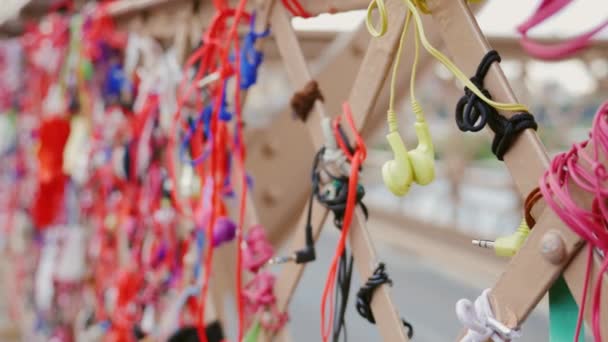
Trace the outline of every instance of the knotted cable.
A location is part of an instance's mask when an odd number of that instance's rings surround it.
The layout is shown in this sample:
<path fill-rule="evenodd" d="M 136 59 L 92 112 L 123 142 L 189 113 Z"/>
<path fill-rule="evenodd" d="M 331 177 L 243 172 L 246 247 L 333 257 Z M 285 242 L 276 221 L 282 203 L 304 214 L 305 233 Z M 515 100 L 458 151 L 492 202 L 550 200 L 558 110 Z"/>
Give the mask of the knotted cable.
<path fill-rule="evenodd" d="M 316 187 L 314 194 L 318 201 L 329 210 L 331 210 L 334 215 L 334 223 L 340 230 L 342 227 L 347 205 L 348 189 L 348 185 L 349 181 L 348 177 L 341 177 L 333 180 L 334 185 L 336 190 L 336 194 L 330 198 L 321 193 L 319 187 Z M 359 185 L 357 187 L 355 204 L 360 206 L 366 219 L 368 216 L 368 209 L 362 201 L 365 194 L 365 189 Z"/>
<path fill-rule="evenodd" d="M 316 100 L 324 101 L 324 98 L 320 90 L 316 81 L 312 80 L 305 85 L 303 89 L 295 93 L 292 97 L 290 101 L 290 105 L 296 116 L 305 123 L 313 107 Z"/>
<path fill-rule="evenodd" d="M 538 186 L 534 190 L 529 193 L 525 200 L 524 205 L 524 216 L 526 223 L 531 230 L 534 226 L 536 222 L 531 213 L 532 209 L 537 202 L 543 197 Z"/>
<path fill-rule="evenodd" d="M 487 123 L 495 134 L 492 144 L 492 151 L 498 159 L 502 161 L 505 155 L 521 132 L 529 128 L 536 130 L 537 126 L 533 115 L 524 111 L 507 118 L 502 115 L 493 107 L 484 101 L 467 87 L 465 87 L 465 95 L 458 101 L 455 112 L 455 117 L 458 128 L 464 132 L 476 132 L 482 130 Z M 484 87 L 484 80 L 491 66 L 495 62 L 500 62 L 501 58 L 495 50 L 490 50 L 482 59 L 475 74 L 470 80 L 476 87 L 480 89 L 484 96 L 491 99 L 491 95 Z"/>
<path fill-rule="evenodd" d="M 504 336 L 499 335 L 491 323 L 491 321 L 496 321 L 488 297 L 490 290 L 486 288 L 473 304 L 469 299 L 460 299 L 456 304 L 456 313 L 459 320 L 468 330 L 466 334 L 461 340 L 461 342 L 484 342 L 491 338 L 494 341 L 509 341 L 520 337 L 520 333 L 516 330 L 511 330 Z"/>
<path fill-rule="evenodd" d="M 392 286 L 392 282 L 385 270 L 385 264 L 381 262 L 377 266 L 372 275 L 368 279 L 365 284 L 361 287 L 357 293 L 357 297 L 356 308 L 358 313 L 370 323 L 375 324 L 376 321 L 371 308 L 371 302 L 376 289 L 383 284 L 388 284 Z M 402 319 L 403 324 L 408 330 L 407 334 L 410 339 L 413 337 L 413 328 L 410 323 Z"/>

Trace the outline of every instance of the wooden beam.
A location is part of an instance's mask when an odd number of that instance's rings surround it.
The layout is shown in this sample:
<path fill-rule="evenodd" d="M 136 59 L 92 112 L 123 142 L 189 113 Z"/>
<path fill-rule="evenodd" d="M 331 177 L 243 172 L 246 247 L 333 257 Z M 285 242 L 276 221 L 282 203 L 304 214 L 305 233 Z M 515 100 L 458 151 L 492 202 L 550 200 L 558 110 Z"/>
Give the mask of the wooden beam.
<path fill-rule="evenodd" d="M 195 2 L 203 3 L 203 0 L 120 0 L 108 4 L 106 8 L 108 15 L 112 16 L 114 19 L 119 20 L 125 17 L 136 15 L 140 15 L 143 13 L 150 13 L 147 11 L 155 11 L 155 16 L 162 10 L 176 6 L 182 6 L 186 4 L 190 7 L 194 5 Z"/>
<path fill-rule="evenodd" d="M 307 11 L 313 15 L 317 15 L 325 13 L 332 13 L 366 9 L 369 4 L 369 0 L 304 0 L 300 2 Z"/>
<path fill-rule="evenodd" d="M 317 57 L 324 47 L 332 42 L 342 32 L 332 31 L 296 31 L 306 57 L 308 58 Z M 535 60 L 527 55 L 521 46 L 517 37 L 488 36 L 487 40 L 492 47 L 500 53 L 503 59 L 527 60 Z M 598 40 L 594 40 L 593 44 L 580 53 L 578 57 L 585 59 L 589 56 L 600 56 L 608 54 L 608 39 L 602 39 Z M 267 58 L 272 59 L 279 57 L 277 49 L 273 45 L 269 45 L 267 50 L 265 51 Z M 543 39 L 539 41 L 545 44 L 555 44 L 561 41 L 558 39 Z M 424 25 L 427 30 L 434 31 L 433 25 Z M 472 8 L 474 12 L 477 9 Z"/>

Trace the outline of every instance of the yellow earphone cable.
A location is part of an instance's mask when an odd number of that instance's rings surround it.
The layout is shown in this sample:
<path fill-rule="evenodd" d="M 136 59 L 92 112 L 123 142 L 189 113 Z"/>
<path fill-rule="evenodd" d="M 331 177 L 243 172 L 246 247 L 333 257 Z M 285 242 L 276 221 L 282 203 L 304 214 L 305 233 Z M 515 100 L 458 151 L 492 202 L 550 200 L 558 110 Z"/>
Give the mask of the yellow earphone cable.
<path fill-rule="evenodd" d="M 478 97 L 489 105 L 500 110 L 529 112 L 529 110 L 525 105 L 517 103 L 503 103 L 494 101 L 486 97 L 453 62 L 429 43 L 424 31 L 421 18 L 417 6 L 419 6 L 421 11 L 427 13 L 428 9 L 424 0 L 403 0 L 414 17 L 416 28 L 417 36 L 426 50 L 441 63 L 457 78 Z M 368 11 L 366 19 L 366 23 L 371 35 L 377 37 L 382 36 L 386 31 L 388 25 L 387 20 L 387 15 L 383 0 L 373 0 L 368 7 Z M 380 15 L 381 25 L 379 32 L 376 30 L 371 22 L 373 9 L 378 9 Z M 480 0 L 469 0 L 469 2 L 477 2 Z"/>
<path fill-rule="evenodd" d="M 400 63 L 405 39 L 408 33 L 412 16 L 412 12 L 408 10 L 403 30 L 402 31 L 398 47 L 392 72 L 389 90 L 389 108 L 387 112 L 387 120 L 389 127 L 389 132 L 394 132 L 398 131 L 397 119 L 394 107 L 396 87 L 396 78 Z M 414 46 L 414 58 L 410 78 L 410 99 L 413 111 L 418 122 L 424 122 L 425 120 L 422 108 L 416 98 L 415 91 L 415 85 L 417 68 L 420 52 L 418 34 L 418 29 L 415 25 Z"/>
<path fill-rule="evenodd" d="M 426 14 L 430 14 L 431 12 L 427 5 L 425 0 L 412 0 L 415 6 L 421 10 L 419 11 L 421 11 Z"/>
<path fill-rule="evenodd" d="M 387 120 L 389 128 L 389 132 L 397 132 L 398 130 L 397 118 L 394 107 L 395 99 L 396 82 L 396 78 L 400 63 L 405 39 L 409 30 L 409 26 L 411 18 L 411 13 L 412 12 L 408 11 L 403 29 L 401 35 L 397 51 L 394 62 L 391 78 L 389 90 L 389 108 L 387 112 Z"/>
<path fill-rule="evenodd" d="M 377 38 L 383 36 L 386 32 L 388 23 L 387 12 L 383 0 L 372 0 L 368 6 L 366 20 L 366 24 L 368 31 L 373 37 Z M 377 9 L 380 17 L 380 30 L 376 30 L 372 23 L 372 15 L 374 9 Z M 403 35 L 401 40 L 403 42 Z"/>
<path fill-rule="evenodd" d="M 415 85 L 417 68 L 419 57 L 420 52 L 419 43 L 419 31 L 417 26 L 415 26 L 415 35 L 414 40 L 415 44 L 415 51 L 410 78 L 410 94 L 412 109 L 416 117 L 416 122 L 424 122 L 425 120 L 424 114 L 422 108 L 420 104 L 417 100 L 415 94 Z M 408 11 L 408 16 L 412 16 L 411 11 Z"/>

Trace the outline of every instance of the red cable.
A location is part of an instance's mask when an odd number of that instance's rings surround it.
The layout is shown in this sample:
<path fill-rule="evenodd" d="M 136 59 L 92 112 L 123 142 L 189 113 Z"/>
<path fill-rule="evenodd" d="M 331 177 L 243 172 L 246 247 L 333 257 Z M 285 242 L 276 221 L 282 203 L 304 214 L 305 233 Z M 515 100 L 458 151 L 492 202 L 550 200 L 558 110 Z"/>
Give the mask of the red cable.
<path fill-rule="evenodd" d="M 326 307 L 328 296 L 334 297 L 336 272 L 339 260 L 345 248 L 346 242 L 356 205 L 356 198 L 358 183 L 359 168 L 365 159 L 367 154 L 366 147 L 356 128 L 352 119 L 352 113 L 348 103 L 343 103 L 343 110 L 351 128 L 356 135 L 357 147 L 351 160 L 351 170 L 348 183 L 348 189 L 346 207 L 344 215 L 342 229 L 338 243 L 327 277 L 322 296 L 321 307 L 321 329 L 323 341 L 328 341 L 331 329 L 333 326 L 333 314 L 334 310 L 333 305 L 334 301 L 330 298 L 330 308 L 329 319 L 326 323 Z M 336 140 L 340 143 L 342 137 L 338 136 Z"/>
<path fill-rule="evenodd" d="M 293 16 L 307 18 L 311 17 L 311 14 L 307 11 L 304 8 L 301 3 L 297 0 L 282 0 L 282 2 L 284 6 Z"/>
<path fill-rule="evenodd" d="M 333 129 L 334 135 L 336 138 L 338 145 L 344 154 L 345 154 L 349 161 L 353 160 L 353 155 L 342 138 L 342 136 L 339 129 L 340 121 L 340 117 L 338 116 L 333 122 Z"/>
<path fill-rule="evenodd" d="M 239 219 L 236 234 L 237 258 L 236 273 L 236 294 L 238 322 L 237 335 L 237 341 L 242 341 L 244 332 L 244 305 L 242 289 L 243 289 L 242 280 L 242 248 L 241 248 L 244 231 L 244 220 L 246 209 L 247 183 L 245 168 L 245 149 L 243 137 L 242 126 L 243 121 L 242 116 L 241 91 L 240 92 L 241 77 L 240 68 L 236 74 L 235 108 L 236 116 L 236 136 L 238 141 L 237 158 L 240 167 L 241 175 L 241 189 L 239 209 Z M 240 66 L 240 53 L 235 53 L 235 65 Z M 237 38 L 234 43 L 235 51 L 240 51 Z M 240 5 L 244 7 L 245 1 L 242 1 Z M 238 9 L 242 11 L 241 7 Z"/>

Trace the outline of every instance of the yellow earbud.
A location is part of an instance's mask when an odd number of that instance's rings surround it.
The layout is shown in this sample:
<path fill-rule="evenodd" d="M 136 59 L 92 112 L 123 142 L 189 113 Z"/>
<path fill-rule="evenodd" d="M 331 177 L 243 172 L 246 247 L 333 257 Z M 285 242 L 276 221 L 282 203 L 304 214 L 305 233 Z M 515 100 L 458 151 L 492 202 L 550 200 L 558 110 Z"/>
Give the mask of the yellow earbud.
<path fill-rule="evenodd" d="M 515 232 L 510 235 L 497 238 L 495 241 L 487 240 L 473 240 L 472 243 L 477 246 L 484 248 L 490 248 L 494 249 L 497 256 L 506 257 L 510 257 L 514 256 L 524 243 L 526 240 L 531 230 L 526 223 L 525 219 L 523 219 Z"/>
<path fill-rule="evenodd" d="M 383 180 L 386 186 L 391 192 L 397 196 L 402 196 L 407 193 L 413 180 L 413 171 L 406 147 L 399 133 L 397 132 L 390 132 L 386 137 L 390 146 L 394 154 L 395 159 L 385 162 L 382 168 L 382 172 Z"/>
<path fill-rule="evenodd" d="M 406 195 L 413 181 L 421 185 L 426 185 L 433 181 L 435 176 L 434 149 L 429 129 L 427 123 L 423 120 L 418 120 L 415 124 L 415 128 L 418 141 L 418 146 L 413 150 L 408 152 L 403 140 L 397 131 L 391 131 L 386 137 L 391 148 L 394 154 L 394 159 L 387 162 L 383 165 L 382 172 L 383 180 L 388 189 L 397 196 L 401 196 Z"/>
<path fill-rule="evenodd" d="M 434 181 L 435 175 L 434 148 L 430 132 L 426 122 L 422 121 L 414 124 L 418 141 L 418 146 L 413 150 L 408 153 L 412 166 L 415 182 L 420 185 L 426 185 Z"/>

